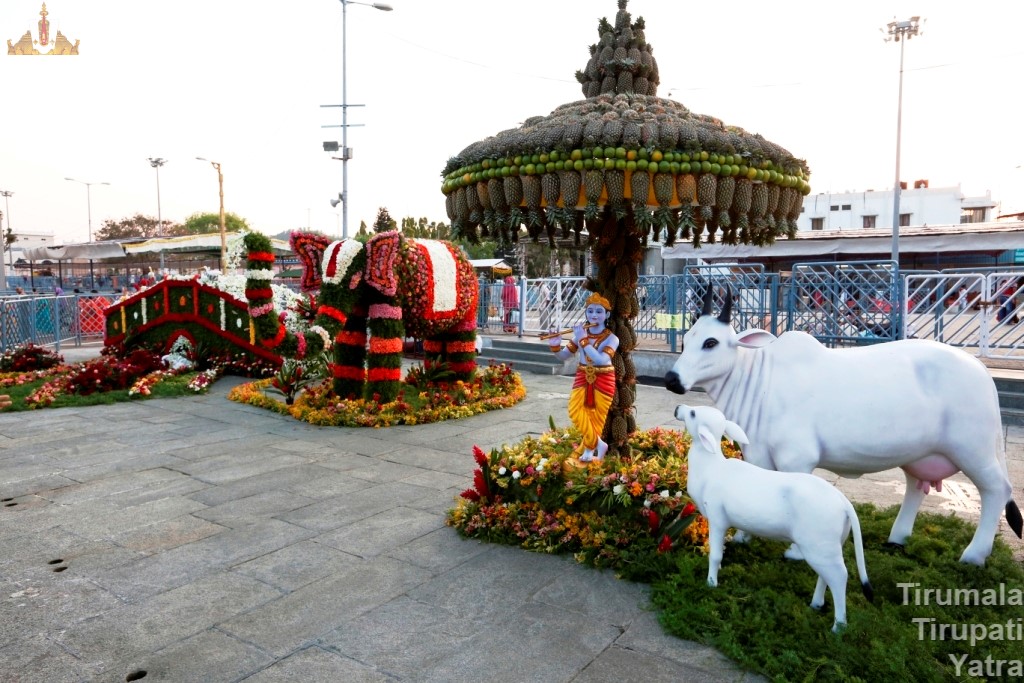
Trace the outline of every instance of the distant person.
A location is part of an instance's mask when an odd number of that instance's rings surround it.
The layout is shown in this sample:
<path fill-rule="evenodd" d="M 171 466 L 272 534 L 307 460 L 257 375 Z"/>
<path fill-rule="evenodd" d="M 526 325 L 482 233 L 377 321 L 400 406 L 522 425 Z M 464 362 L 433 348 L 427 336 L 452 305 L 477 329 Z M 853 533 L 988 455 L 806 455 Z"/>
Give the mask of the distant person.
<path fill-rule="evenodd" d="M 551 290 L 547 282 L 545 280 L 540 287 L 540 300 L 541 308 L 540 323 L 541 329 L 547 330 L 551 323 L 553 315 L 553 298 Z"/>
<path fill-rule="evenodd" d="M 965 286 L 961 286 L 958 291 L 956 300 L 955 301 L 955 311 L 962 312 L 966 311 L 968 302 L 967 289 Z"/>
<path fill-rule="evenodd" d="M 1001 285 L 997 299 L 999 306 L 996 317 L 998 322 L 1002 322 L 1013 313 L 1015 306 L 1014 295 L 1016 291 L 1013 281 L 1007 279 Z M 1010 322 L 1016 322 L 1015 319 Z"/>

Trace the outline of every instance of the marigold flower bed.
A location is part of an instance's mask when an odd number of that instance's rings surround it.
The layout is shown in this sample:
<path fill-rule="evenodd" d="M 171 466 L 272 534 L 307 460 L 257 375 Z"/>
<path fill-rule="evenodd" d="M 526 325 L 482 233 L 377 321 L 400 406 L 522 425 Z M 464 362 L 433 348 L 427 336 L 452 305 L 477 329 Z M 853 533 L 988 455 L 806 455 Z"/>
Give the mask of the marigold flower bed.
<path fill-rule="evenodd" d="M 687 453 L 691 439 L 684 431 L 659 428 L 638 432 L 630 437 L 632 458 L 579 463 L 571 454 L 581 436 L 574 428 L 552 428 L 541 436 L 493 450 L 489 455 L 475 447 L 474 456 L 479 467 L 474 472 L 474 487 L 463 492 L 447 515 L 447 523 L 466 537 L 515 545 L 531 550 L 552 553 L 573 553 L 577 561 L 595 566 L 617 568 L 678 546 L 707 553 L 707 525 L 686 493 Z M 723 449 L 728 457 L 740 457 L 740 452 L 731 442 L 723 441 Z"/>
<path fill-rule="evenodd" d="M 290 405 L 267 392 L 271 390 L 272 378 L 240 385 L 229 391 L 228 399 L 274 411 L 318 426 L 385 427 L 396 425 L 415 425 L 467 417 L 489 411 L 510 407 L 524 399 L 527 393 L 520 377 L 506 364 L 494 364 L 479 370 L 474 380 L 467 382 L 458 381 L 444 382 L 426 381 L 414 369 L 407 377 L 405 385 L 395 401 L 384 403 L 362 399 L 340 399 L 331 391 L 331 382 L 327 380 L 308 386 Z"/>

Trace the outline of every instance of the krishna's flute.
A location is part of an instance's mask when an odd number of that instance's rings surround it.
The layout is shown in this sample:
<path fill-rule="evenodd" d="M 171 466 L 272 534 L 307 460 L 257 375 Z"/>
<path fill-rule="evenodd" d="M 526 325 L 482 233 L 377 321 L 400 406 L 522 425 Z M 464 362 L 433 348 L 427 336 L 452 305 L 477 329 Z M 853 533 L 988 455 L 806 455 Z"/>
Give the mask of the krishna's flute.
<path fill-rule="evenodd" d="M 551 339 L 569 334 L 574 332 L 574 328 L 568 328 L 561 331 L 548 333 L 539 335 L 538 339 L 544 340 Z M 591 325 L 584 325 L 584 329 L 588 329 L 594 326 Z"/>

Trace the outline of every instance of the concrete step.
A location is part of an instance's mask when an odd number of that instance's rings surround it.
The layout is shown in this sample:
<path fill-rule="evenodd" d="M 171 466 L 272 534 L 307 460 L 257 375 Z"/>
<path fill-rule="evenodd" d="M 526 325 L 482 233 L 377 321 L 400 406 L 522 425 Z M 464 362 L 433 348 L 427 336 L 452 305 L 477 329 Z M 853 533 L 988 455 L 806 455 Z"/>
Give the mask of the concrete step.
<path fill-rule="evenodd" d="M 1019 373 L 1005 373 L 998 370 L 993 370 L 993 379 L 996 386 L 1004 425 L 1013 425 L 1017 426 L 1024 425 L 1024 378 L 1015 375 Z"/>
<path fill-rule="evenodd" d="M 1010 408 L 1002 407 L 1001 412 L 1003 425 L 1007 426 L 1011 425 L 1016 426 L 1024 426 L 1024 409 L 1016 408 Z"/>
<path fill-rule="evenodd" d="M 487 366 L 492 360 L 497 363 L 504 363 L 510 365 L 514 371 L 522 373 L 527 372 L 532 374 L 551 375 L 555 375 L 562 374 L 563 364 L 544 363 L 525 361 L 511 360 L 507 358 L 499 356 L 489 356 L 485 354 L 480 354 L 477 358 L 477 362 L 479 366 Z"/>
<path fill-rule="evenodd" d="M 1006 391 L 1000 390 L 998 393 L 1000 407 L 1004 410 L 1011 409 L 1015 409 L 1024 410 L 1024 391 Z"/>
<path fill-rule="evenodd" d="M 1024 380 L 1014 377 L 1009 377 L 993 375 L 993 379 L 998 391 L 1001 392 L 1024 392 Z"/>
<path fill-rule="evenodd" d="M 553 353 L 546 348 L 539 348 L 535 346 L 523 347 L 494 346 L 492 347 L 485 347 L 482 351 L 483 354 L 488 354 L 499 355 L 510 360 L 526 362 L 549 363 L 561 364 L 561 361 L 555 358 Z"/>
<path fill-rule="evenodd" d="M 565 368 L 565 364 L 554 357 L 546 345 L 534 342 L 528 342 L 512 338 L 496 337 L 483 337 L 483 348 L 477 358 L 478 364 L 484 365 L 492 361 L 510 364 L 516 371 L 549 375 L 562 374 Z"/>

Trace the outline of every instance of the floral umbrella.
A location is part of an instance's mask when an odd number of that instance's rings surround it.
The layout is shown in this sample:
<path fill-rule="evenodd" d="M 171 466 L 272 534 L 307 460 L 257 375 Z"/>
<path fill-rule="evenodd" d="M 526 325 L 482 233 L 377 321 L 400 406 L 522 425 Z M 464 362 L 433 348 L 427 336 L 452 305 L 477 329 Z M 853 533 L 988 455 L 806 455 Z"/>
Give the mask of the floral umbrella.
<path fill-rule="evenodd" d="M 471 144 L 449 160 L 443 172 L 447 211 L 455 234 L 472 240 L 492 235 L 504 242 L 516 240 L 523 225 L 532 241 L 545 235 L 553 246 L 558 233 L 592 249 L 598 276 L 588 285 L 608 298 L 613 308 L 609 326 L 621 341 L 615 360 L 617 390 L 602 438 L 623 456 L 628 435 L 636 430 L 633 412 L 636 376 L 630 354 L 637 341 L 630 321 L 640 312 L 635 287 L 648 234 L 658 235 L 670 246 L 681 236 L 699 247 L 702 241 L 767 246 L 780 236 L 794 236 L 803 198 L 810 191 L 808 165 L 777 144 L 713 117 L 694 113 L 675 101 L 658 97 L 659 71 L 640 16 L 634 23 L 626 9 L 628 0 L 619 0 L 614 26 L 602 18 L 598 26 L 599 42 L 591 47 L 586 67 L 576 73 L 586 99 L 562 105 L 547 116 L 531 117 L 521 126 Z"/>

